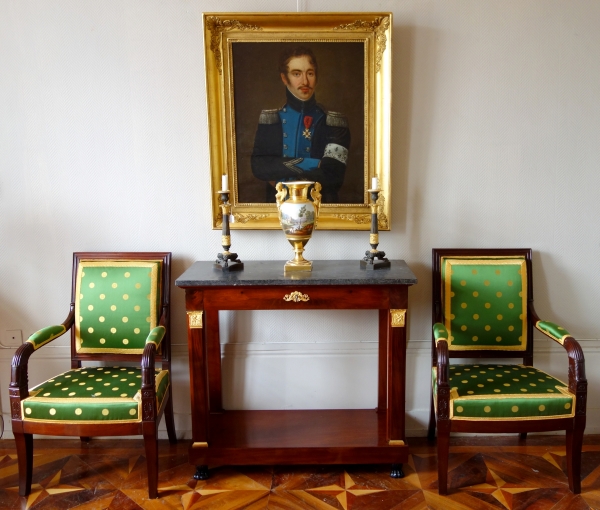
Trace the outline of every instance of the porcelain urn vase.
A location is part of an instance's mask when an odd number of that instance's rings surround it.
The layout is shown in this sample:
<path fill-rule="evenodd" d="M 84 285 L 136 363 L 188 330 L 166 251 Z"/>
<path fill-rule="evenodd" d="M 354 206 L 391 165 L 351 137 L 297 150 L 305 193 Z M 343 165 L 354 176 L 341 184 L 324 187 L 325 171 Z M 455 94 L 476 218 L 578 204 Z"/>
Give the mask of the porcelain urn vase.
<path fill-rule="evenodd" d="M 287 239 L 293 247 L 295 255 L 293 259 L 288 261 L 284 266 L 285 272 L 300 271 L 312 271 L 312 262 L 307 260 L 303 256 L 304 248 L 311 237 L 317 221 L 321 197 L 320 191 L 321 187 L 320 183 L 311 181 L 295 181 L 293 182 L 281 182 L 277 184 L 276 200 L 279 214 L 280 223 Z"/>

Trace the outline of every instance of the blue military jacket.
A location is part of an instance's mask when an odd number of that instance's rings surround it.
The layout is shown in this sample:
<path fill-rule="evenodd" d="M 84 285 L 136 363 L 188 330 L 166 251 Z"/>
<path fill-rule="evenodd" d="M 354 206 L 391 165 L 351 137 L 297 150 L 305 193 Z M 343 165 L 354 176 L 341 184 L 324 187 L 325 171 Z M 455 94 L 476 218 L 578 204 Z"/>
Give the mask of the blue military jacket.
<path fill-rule="evenodd" d="M 308 180 L 320 182 L 322 186 L 323 201 L 333 203 L 337 202 L 337 194 L 343 182 L 350 142 L 350 134 L 346 117 L 338 113 L 328 111 L 313 98 L 307 101 L 301 101 L 286 90 L 287 102 L 283 107 L 273 110 L 263 110 L 260 115 L 253 151 L 251 163 L 253 174 L 259 179 L 266 181 L 266 202 L 274 202 L 275 183 L 296 180 Z"/>
<path fill-rule="evenodd" d="M 326 115 L 322 108 L 315 103 L 303 111 L 299 111 L 287 104 L 281 108 L 278 112 L 279 119 L 281 123 L 282 133 L 282 156 L 296 159 L 300 158 L 303 160 L 295 162 L 295 166 L 305 171 L 311 170 L 317 168 L 320 162 L 320 158 L 314 158 L 310 157 L 315 128 L 323 119 Z"/>

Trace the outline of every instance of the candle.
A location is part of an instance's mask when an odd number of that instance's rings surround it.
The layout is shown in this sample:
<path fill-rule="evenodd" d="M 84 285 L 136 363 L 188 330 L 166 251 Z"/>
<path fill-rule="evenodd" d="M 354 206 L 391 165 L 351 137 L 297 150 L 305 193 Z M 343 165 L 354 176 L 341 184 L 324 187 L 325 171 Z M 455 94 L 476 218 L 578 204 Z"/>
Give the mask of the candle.
<path fill-rule="evenodd" d="M 371 189 L 375 189 L 373 190 L 379 189 L 378 177 L 373 177 L 372 180 L 372 184 Z"/>
<path fill-rule="evenodd" d="M 228 175 L 226 174 L 224 175 L 222 175 L 222 191 L 225 191 L 229 189 L 228 186 Z"/>

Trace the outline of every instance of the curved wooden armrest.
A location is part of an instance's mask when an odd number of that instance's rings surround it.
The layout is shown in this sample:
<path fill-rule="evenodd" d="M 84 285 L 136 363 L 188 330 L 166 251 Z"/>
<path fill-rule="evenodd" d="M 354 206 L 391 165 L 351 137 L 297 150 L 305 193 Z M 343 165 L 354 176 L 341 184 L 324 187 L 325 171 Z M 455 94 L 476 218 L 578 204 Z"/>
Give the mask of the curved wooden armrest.
<path fill-rule="evenodd" d="M 75 304 L 71 302 L 69 313 L 66 319 L 59 325 L 54 325 L 43 328 L 35 332 L 28 338 L 26 342 L 31 344 L 34 348 L 35 351 L 40 348 L 66 333 L 74 324 L 75 310 Z"/>
<path fill-rule="evenodd" d="M 583 352 L 579 343 L 572 336 L 568 336 L 564 341 L 563 346 L 567 352 L 569 359 L 569 365 L 568 378 L 570 391 L 574 393 L 587 392 L 587 381 L 585 371 L 585 361 Z"/>
<path fill-rule="evenodd" d="M 64 330 L 59 334 L 55 336 L 51 336 L 50 339 L 38 345 L 35 342 L 27 341 L 19 347 L 12 358 L 11 367 L 11 381 L 9 387 L 11 397 L 19 398 L 21 400 L 29 396 L 28 383 L 28 362 L 31 355 L 39 348 L 62 335 L 72 327 L 74 323 L 74 303 L 71 303 L 69 313 L 66 319 L 61 325 Z"/>
<path fill-rule="evenodd" d="M 587 391 L 587 381 L 585 371 L 585 358 L 579 342 L 565 330 L 566 334 L 559 339 L 553 336 L 539 327 L 535 328 L 547 337 L 563 346 L 567 353 L 569 359 L 568 380 L 569 390 L 576 395 L 577 402 L 576 405 L 576 414 L 585 414 Z M 541 320 L 535 311 L 531 302 L 529 308 L 530 316 L 536 326 Z"/>
<path fill-rule="evenodd" d="M 438 420 L 449 419 L 450 387 L 449 384 L 449 363 L 448 344 L 446 339 L 438 339 L 436 344 L 437 360 L 437 414 Z"/>
<path fill-rule="evenodd" d="M 34 351 L 34 346 L 30 343 L 26 342 L 19 347 L 12 358 L 11 367 L 11 381 L 9 387 L 9 391 L 11 399 L 16 398 L 20 401 L 21 400 L 28 397 L 28 364 L 29 358 Z"/>
<path fill-rule="evenodd" d="M 440 385 L 444 385 L 448 386 L 449 374 L 449 363 L 448 344 L 445 339 L 439 339 L 436 345 L 436 349 L 438 358 L 437 367 L 437 378 L 438 388 Z"/>
<path fill-rule="evenodd" d="M 142 371 L 142 389 L 147 388 L 154 388 L 155 380 L 155 358 L 157 351 L 157 345 L 153 342 L 147 342 L 142 355 L 141 365 Z"/>
<path fill-rule="evenodd" d="M 146 341 L 145 347 L 142 356 L 141 366 L 142 368 L 142 388 L 151 386 L 154 389 L 155 371 L 155 356 L 162 341 L 168 332 L 168 318 L 169 320 L 168 306 L 163 306 L 162 313 L 158 325 L 151 331 Z M 165 331 L 158 341 L 152 337 L 153 333 L 158 333 L 157 328 L 161 326 L 164 327 Z"/>
<path fill-rule="evenodd" d="M 163 325 L 159 325 L 151 330 L 148 335 L 146 339 L 145 344 L 152 343 L 158 348 L 163 340 L 166 333 L 166 329 Z"/>
<path fill-rule="evenodd" d="M 155 392 L 155 358 L 157 354 L 159 346 L 164 338 L 168 333 L 168 323 L 169 315 L 167 306 L 164 305 L 159 323 L 156 327 L 152 329 L 148 336 L 142 356 L 141 364 L 142 372 L 142 394 L 144 394 L 144 390 Z M 159 330 L 162 327 L 164 331 Z"/>
<path fill-rule="evenodd" d="M 156 420 L 157 412 L 156 390 L 155 381 L 155 358 L 157 351 L 157 345 L 153 342 L 148 342 L 145 346 L 142 356 L 141 366 L 142 370 L 142 384 L 141 388 L 142 402 L 142 419 L 145 423 L 149 421 L 153 422 Z"/>

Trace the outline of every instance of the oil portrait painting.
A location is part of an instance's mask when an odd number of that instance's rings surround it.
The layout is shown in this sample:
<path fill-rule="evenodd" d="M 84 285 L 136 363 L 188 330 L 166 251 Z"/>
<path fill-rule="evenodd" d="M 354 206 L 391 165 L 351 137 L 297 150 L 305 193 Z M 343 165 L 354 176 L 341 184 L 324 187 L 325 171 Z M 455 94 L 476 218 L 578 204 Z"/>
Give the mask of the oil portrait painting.
<path fill-rule="evenodd" d="M 233 221 L 231 228 L 279 228 L 275 204 L 276 184 L 294 181 L 314 181 L 321 185 L 322 201 L 319 229 L 368 230 L 370 214 L 367 190 L 373 176 L 382 183 L 381 230 L 389 228 L 389 117 L 390 73 L 390 15 L 362 13 L 348 14 L 267 14 L 217 13 L 205 15 L 205 48 L 211 155 L 211 184 L 215 193 L 225 175 L 230 187 Z M 216 194 L 213 205 L 213 228 L 219 228 L 221 220 Z"/>

